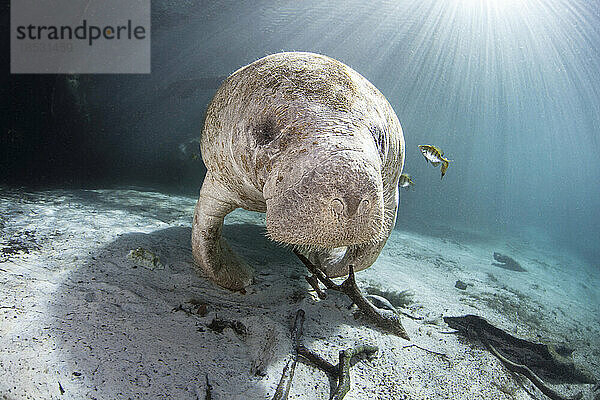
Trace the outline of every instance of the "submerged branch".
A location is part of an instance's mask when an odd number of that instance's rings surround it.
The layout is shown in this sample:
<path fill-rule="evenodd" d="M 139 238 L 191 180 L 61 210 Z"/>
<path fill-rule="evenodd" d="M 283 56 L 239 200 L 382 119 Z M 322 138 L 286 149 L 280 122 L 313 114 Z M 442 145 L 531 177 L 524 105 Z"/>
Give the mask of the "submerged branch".
<path fill-rule="evenodd" d="M 294 252 L 312 274 L 329 289 L 339 291 L 347 295 L 358 307 L 364 314 L 369 319 L 377 326 L 383 330 L 392 333 L 405 339 L 410 340 L 402 324 L 399 316 L 396 312 L 377 308 L 360 292 L 355 280 L 354 269 L 352 265 L 349 266 L 349 274 L 347 279 L 341 284 L 337 284 L 324 274 L 325 273 L 313 264 L 302 254 L 295 250 Z"/>
<path fill-rule="evenodd" d="M 403 346 L 404 349 L 408 348 L 413 347 L 417 348 L 432 354 L 437 355 L 445 359 L 448 359 L 448 356 L 446 354 L 438 352 L 433 351 L 423 347 L 419 346 L 415 344 L 411 344 L 409 345 Z"/>
<path fill-rule="evenodd" d="M 332 364 L 317 354 L 312 352 L 303 346 L 299 346 L 298 350 L 298 354 L 306 360 L 310 362 L 323 371 L 332 376 L 337 376 L 339 371 L 338 367 Z"/>
<path fill-rule="evenodd" d="M 338 386 L 330 400 L 340 400 L 347 394 L 350 389 L 350 376 L 349 372 L 352 358 L 365 353 L 369 355 L 373 354 L 379 350 L 376 346 L 364 345 L 360 345 L 351 349 L 343 350 L 339 352 L 339 362 L 338 367 L 339 371 L 338 380 Z"/>
<path fill-rule="evenodd" d="M 322 291 L 320 287 L 319 286 L 319 282 L 316 276 L 314 274 L 310 276 L 305 276 L 305 279 L 309 284 L 315 291 L 318 297 L 322 300 L 326 298 L 326 293 Z"/>
<path fill-rule="evenodd" d="M 208 374 L 209 373 L 205 374 L 206 386 L 205 400 L 211 400 L 212 398 L 212 385 L 210 385 L 209 380 Z"/>
<path fill-rule="evenodd" d="M 330 396 L 330 400 L 339 400 L 343 399 L 350 389 L 351 382 L 349 373 L 351 365 L 352 359 L 363 354 L 372 355 L 378 351 L 377 346 L 365 345 L 358 345 L 356 347 L 340 351 L 338 364 L 334 365 L 317 354 L 312 352 L 303 346 L 298 347 L 298 351 L 301 356 L 329 375 L 335 377 L 338 382 L 337 386 Z"/>
<path fill-rule="evenodd" d="M 284 400 L 288 399 L 290 388 L 298 358 L 298 354 L 300 338 L 302 334 L 302 327 L 304 322 L 305 314 L 304 310 L 301 309 L 297 311 L 292 331 L 292 341 L 294 348 L 291 356 L 283 370 L 282 376 L 272 400 Z"/>
<path fill-rule="evenodd" d="M 553 400 L 578 400 L 582 398 L 583 394 L 580 392 L 570 397 L 564 397 L 545 384 L 540 377 L 537 376 L 531 369 L 524 365 L 515 363 L 509 360 L 498 352 L 492 344 L 488 341 L 483 333 L 477 332 L 481 341 L 491 353 L 499 359 L 510 371 L 522 374 L 528 378 L 540 391 Z"/>

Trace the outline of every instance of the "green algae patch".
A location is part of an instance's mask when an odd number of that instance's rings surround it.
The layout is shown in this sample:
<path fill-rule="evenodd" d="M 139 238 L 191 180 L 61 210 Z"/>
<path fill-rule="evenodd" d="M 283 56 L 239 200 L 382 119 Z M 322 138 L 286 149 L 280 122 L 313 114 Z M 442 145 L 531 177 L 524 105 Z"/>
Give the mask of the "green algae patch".
<path fill-rule="evenodd" d="M 151 270 L 158 269 L 164 269 L 164 267 L 161 263 L 159 257 L 149 250 L 139 247 L 130 251 L 127 256 L 128 259 L 134 262 L 135 266 L 140 266 Z"/>

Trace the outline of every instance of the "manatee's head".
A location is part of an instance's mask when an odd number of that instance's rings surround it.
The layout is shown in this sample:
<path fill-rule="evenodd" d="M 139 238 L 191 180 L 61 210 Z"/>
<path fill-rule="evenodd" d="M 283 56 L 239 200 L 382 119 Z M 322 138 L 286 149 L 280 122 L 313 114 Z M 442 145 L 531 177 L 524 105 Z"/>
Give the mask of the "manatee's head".
<path fill-rule="evenodd" d="M 367 131 L 338 136 L 326 134 L 294 139 L 281 150 L 281 146 L 272 154 L 270 168 L 265 172 L 263 194 L 266 201 L 266 225 L 268 237 L 276 241 L 307 248 L 332 248 L 356 245 L 383 240 L 385 235 L 383 187 L 380 156 L 371 135 Z"/>

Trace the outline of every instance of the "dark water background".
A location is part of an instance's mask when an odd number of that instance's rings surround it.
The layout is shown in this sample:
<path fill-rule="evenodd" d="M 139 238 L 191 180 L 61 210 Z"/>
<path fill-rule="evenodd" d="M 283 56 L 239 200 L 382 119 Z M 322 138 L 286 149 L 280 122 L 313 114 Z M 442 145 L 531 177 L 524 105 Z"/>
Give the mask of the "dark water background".
<path fill-rule="evenodd" d="M 205 170 L 200 160 L 195 160 L 193 139 L 199 136 L 205 108 L 222 78 L 236 69 L 272 52 L 298 50 L 327 54 L 353 67 L 378 87 L 392 104 L 403 126 L 407 149 L 405 171 L 413 175 L 417 190 L 402 193 L 398 226 L 434 232 L 440 225 L 457 226 L 507 234 L 529 231 L 533 242 L 540 232 L 559 246 L 582 256 L 599 268 L 600 242 L 600 0 L 509 0 L 277 1 L 152 1 L 152 73 L 148 75 L 9 75 L 8 56 L 1 59 L 0 92 L 1 106 L 0 179 L 7 184 L 48 187 L 94 187 L 136 185 L 179 193 L 197 194 Z M 430 143 L 441 147 L 453 161 L 444 180 L 419 154 L 417 144 Z M 9 9 L 7 4 L 0 6 L 2 31 L 9 29 Z M 0 36 L 3 54 L 9 55 L 8 33 Z M 180 147 L 187 142 L 187 154 Z"/>

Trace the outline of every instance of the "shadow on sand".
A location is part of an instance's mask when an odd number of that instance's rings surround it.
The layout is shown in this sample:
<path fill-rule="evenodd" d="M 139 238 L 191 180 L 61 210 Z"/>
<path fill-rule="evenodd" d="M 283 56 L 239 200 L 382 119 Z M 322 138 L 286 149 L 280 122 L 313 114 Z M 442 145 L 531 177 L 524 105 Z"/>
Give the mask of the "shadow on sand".
<path fill-rule="evenodd" d="M 202 276 L 193 264 L 190 245 L 190 227 L 172 227 L 147 234 L 133 233 L 123 235 L 100 250 L 67 277 L 56 294 L 51 328 L 58 335 L 57 345 L 73 375 L 70 384 L 87 388 L 86 398 L 204 398 L 207 374 L 217 398 L 240 399 L 266 399 L 272 395 L 281 374 L 281 369 L 290 350 L 289 330 L 295 312 L 301 307 L 306 310 L 304 344 L 310 347 L 314 340 L 338 335 L 340 326 L 358 324 L 343 304 L 345 299 L 333 297 L 317 304 L 308 293 L 304 268 L 289 249 L 279 247 L 264 237 L 261 227 L 248 224 L 225 225 L 224 233 L 232 247 L 255 268 L 255 282 L 245 295 L 229 292 L 214 285 Z M 256 344 L 263 347 L 267 329 L 275 344 L 270 357 L 266 358 L 265 376 L 261 377 L 251 373 L 251 364 L 256 361 Z M 207 327 L 217 314 L 220 318 L 238 320 L 248 326 L 248 336 L 240 335 L 229 330 L 219 333 Z M 129 251 L 140 247 L 149 250 L 159 257 L 161 265 L 152 269 L 137 265 L 127 257 Z M 184 311 L 186 305 L 199 302 L 207 304 L 207 315 Z"/>

